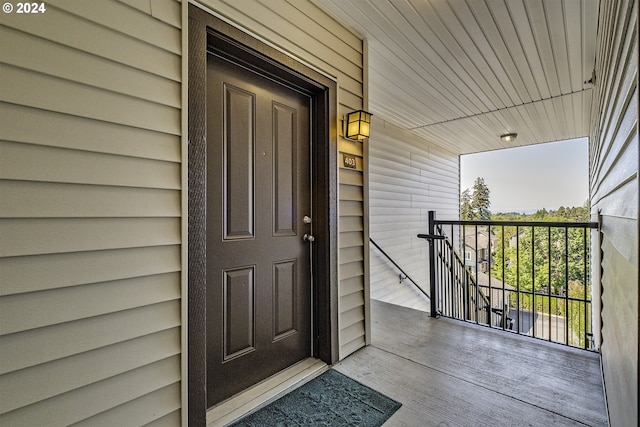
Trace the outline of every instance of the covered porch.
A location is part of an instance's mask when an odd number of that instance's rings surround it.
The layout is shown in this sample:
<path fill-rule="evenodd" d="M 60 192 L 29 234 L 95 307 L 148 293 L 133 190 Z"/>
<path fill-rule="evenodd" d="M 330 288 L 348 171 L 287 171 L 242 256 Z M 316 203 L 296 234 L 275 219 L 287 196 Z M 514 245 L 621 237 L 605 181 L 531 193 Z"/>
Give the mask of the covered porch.
<path fill-rule="evenodd" d="M 285 67 L 302 65 L 330 80 L 327 115 L 317 140 L 328 151 L 323 185 L 330 186 L 322 216 L 330 226 L 313 225 L 317 245 L 330 243 L 328 251 L 314 250 L 329 287 L 326 318 L 319 329 L 328 343 L 321 363 L 309 351 L 308 368 L 316 373 L 330 365 L 404 403 L 387 425 L 606 424 L 601 384 L 604 377 L 610 426 L 638 425 L 638 32 L 638 0 L 493 1 L 333 0 L 115 0 L 96 2 L 48 0 L 37 17 L 7 12 L 0 16 L 3 45 L 0 58 L 5 83 L 0 94 L 0 391 L 0 425 L 161 425 L 204 426 L 208 417 L 205 387 L 207 348 L 190 349 L 190 332 L 207 333 L 206 311 L 198 310 L 207 295 L 206 277 L 188 273 L 197 260 L 189 250 L 191 229 L 202 236 L 207 230 L 190 219 L 189 199 L 207 178 L 190 167 L 193 133 L 188 124 L 196 100 L 190 94 L 190 6 L 198 7 L 240 33 L 231 44 L 262 43 L 268 47 L 267 63 Z M 601 224 L 598 257 L 591 263 L 597 295 L 595 337 L 602 363 L 600 372 L 598 355 L 450 320 L 428 318 L 426 313 L 370 302 L 385 281 L 408 283 L 369 249 L 371 236 L 415 279 L 424 282 L 427 246 L 415 237 L 426 230 L 428 210 L 437 210 L 441 218 L 459 219 L 460 155 L 567 139 L 589 136 L 591 215 Z M 363 109 L 374 113 L 370 140 L 347 139 L 343 127 L 346 114 Z M 500 136 L 518 132 L 517 141 L 503 142 Z"/>
<path fill-rule="evenodd" d="M 372 328 L 372 343 L 336 365 L 335 369 L 401 402 L 403 406 L 384 425 L 394 426 L 511 425 L 578 425 L 607 426 L 607 419 L 598 354 L 445 318 L 433 319 L 425 312 L 373 300 L 371 304 Z"/>

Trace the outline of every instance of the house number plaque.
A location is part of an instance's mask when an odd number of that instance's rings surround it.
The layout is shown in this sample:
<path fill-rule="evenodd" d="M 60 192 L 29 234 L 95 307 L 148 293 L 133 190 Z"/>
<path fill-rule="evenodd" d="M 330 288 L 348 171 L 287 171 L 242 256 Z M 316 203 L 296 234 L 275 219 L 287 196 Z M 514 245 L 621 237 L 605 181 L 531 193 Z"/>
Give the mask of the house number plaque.
<path fill-rule="evenodd" d="M 343 154 L 343 164 L 345 168 L 357 169 L 357 166 L 356 157 L 352 155 L 347 154 Z"/>

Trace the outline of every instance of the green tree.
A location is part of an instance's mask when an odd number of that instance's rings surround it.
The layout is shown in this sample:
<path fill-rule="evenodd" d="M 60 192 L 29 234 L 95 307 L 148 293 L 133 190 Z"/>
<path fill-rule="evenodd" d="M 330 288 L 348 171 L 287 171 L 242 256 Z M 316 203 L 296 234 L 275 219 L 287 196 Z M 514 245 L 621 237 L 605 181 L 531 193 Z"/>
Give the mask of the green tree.
<path fill-rule="evenodd" d="M 462 192 L 461 197 L 460 216 L 462 220 L 471 220 L 473 215 L 471 205 L 472 197 L 469 189 L 466 189 Z"/>
<path fill-rule="evenodd" d="M 491 219 L 491 213 L 489 209 L 490 205 L 490 191 L 488 187 L 485 183 L 483 177 L 479 177 L 475 180 L 472 193 L 468 188 L 464 190 L 461 195 L 461 201 L 460 214 L 462 220 L 487 220 Z"/>
<path fill-rule="evenodd" d="M 472 211 L 476 219 L 487 220 L 491 219 L 491 213 L 489 209 L 490 205 L 490 191 L 483 178 L 479 176 L 474 183 L 473 192 L 473 197 L 471 203 Z"/>

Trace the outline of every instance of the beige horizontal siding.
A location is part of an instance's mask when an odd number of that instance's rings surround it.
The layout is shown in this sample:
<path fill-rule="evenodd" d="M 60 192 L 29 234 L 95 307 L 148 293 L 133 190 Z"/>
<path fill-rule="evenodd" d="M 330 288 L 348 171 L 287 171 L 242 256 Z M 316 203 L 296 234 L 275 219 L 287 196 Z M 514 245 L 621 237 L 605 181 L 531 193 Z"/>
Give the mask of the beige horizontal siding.
<path fill-rule="evenodd" d="M 2 397 L 0 405 L 4 413 L 54 396 L 63 391 L 70 391 L 148 364 L 180 353 L 179 328 L 174 328 L 168 330 L 149 335 L 59 360 L 51 363 L 39 365 L 29 370 L 27 374 L 17 373 L 8 374 L 3 377 Z M 121 353 L 126 353 L 132 355 L 117 366 L 108 362 L 113 358 L 117 357 Z"/>
<path fill-rule="evenodd" d="M 128 372 L 124 375 L 118 375 L 39 402 L 28 407 L 18 409 L 3 416 L 1 421 L 7 425 L 68 425 L 79 422 L 101 413 L 112 410 L 117 416 L 118 406 L 128 404 L 139 398 L 158 391 L 165 387 L 178 383 L 180 379 L 180 356 L 174 356 L 141 367 Z M 127 412 L 132 419 L 138 418 L 142 416 L 128 408 Z M 157 415 L 153 413 L 146 412 L 147 421 L 152 421 Z M 174 400 L 171 410 L 175 410 L 180 400 Z M 113 414 L 104 413 L 103 417 L 108 417 L 113 423 Z"/>
<path fill-rule="evenodd" d="M 181 411 L 178 409 L 174 411 L 145 425 L 145 427 L 171 427 L 181 425 Z M 176 390 L 175 393 L 179 393 L 179 390 Z"/>
<path fill-rule="evenodd" d="M 0 354 L 3 358 L 0 371 L 4 373 L 25 369 L 22 373 L 29 374 L 26 368 L 68 357 L 171 328 L 179 326 L 180 305 L 178 301 L 170 301 L 143 307 L 107 314 L 86 319 L 81 322 L 69 322 L 46 328 L 37 328 L 18 334 L 11 334 L 0 337 Z M 112 360 L 112 364 L 118 364 L 128 359 L 131 355 L 121 354 L 118 359 Z"/>
<path fill-rule="evenodd" d="M 180 135 L 180 110 L 175 108 L 105 90 L 83 85 L 79 85 L 74 82 L 51 76 L 39 72 L 29 71 L 13 66 L 0 64 L 0 73 L 4 78 L 13 83 L 3 89 L 3 101 L 35 108 L 55 111 L 77 116 L 107 121 L 124 125 L 159 131 L 176 135 Z M 42 93 L 47 93 L 46 97 L 42 97 Z M 22 89 L 29 87 L 28 92 Z M 129 114 L 132 110 L 136 114 Z"/>
<path fill-rule="evenodd" d="M 80 2 L 73 0 L 48 0 L 47 5 L 57 8 L 91 22 L 121 33 L 127 36 L 144 42 L 180 56 L 181 52 L 181 27 L 169 26 L 164 22 L 156 19 L 149 19 L 150 13 L 143 14 L 137 13 L 131 13 L 131 9 L 128 5 L 117 2 L 97 2 L 93 4 L 89 2 Z M 174 6 L 174 18 L 180 18 L 179 3 L 174 1 L 160 1 L 155 3 L 161 7 L 168 4 Z"/>
<path fill-rule="evenodd" d="M 180 246 L 173 245 L 118 249 L 84 252 L 74 252 L 59 254 L 32 255 L 23 257 L 0 258 L 0 276 L 6 279 L 0 288 L 1 295 L 9 295 L 96 283 L 121 280 L 180 271 Z"/>
<path fill-rule="evenodd" d="M 129 187 L 53 183 L 49 182 L 17 181 L 10 181 L 0 188 L 0 200 L 4 200 L 0 208 L 0 217 L 7 218 L 52 217 L 121 217 L 125 216 L 138 217 L 180 217 L 179 207 L 180 191 L 176 189 L 156 189 Z M 24 206 L 22 200 L 30 200 L 30 206 Z M 82 193 L 82 200 L 77 196 Z"/>
<path fill-rule="evenodd" d="M 65 288 L 26 294 L 20 294 L 4 297 L 0 302 L 0 331 L 3 335 L 51 325 L 88 318 L 104 314 L 180 299 L 180 279 L 178 272 L 117 281 Z M 129 295 L 126 299 L 111 298 L 114 295 Z M 55 312 L 51 312 L 50 307 L 56 307 Z M 80 306 L 77 301 L 85 301 Z"/>
<path fill-rule="evenodd" d="M 0 249 L 0 256 L 9 257 L 57 253 L 87 251 L 148 246 L 161 246 L 180 243 L 180 220 L 176 218 L 105 218 L 17 219 L 3 219 L 0 225 L 0 232 L 3 236 L 3 245 Z"/>
<path fill-rule="evenodd" d="M 362 159 L 357 162 L 359 170 L 345 169 L 340 162 L 339 177 L 340 181 L 339 190 L 340 205 L 350 204 L 351 208 L 339 211 L 339 288 L 339 329 L 340 355 L 341 359 L 366 344 L 366 324 L 365 320 L 367 285 L 365 275 L 366 270 L 364 249 L 366 245 L 365 239 L 368 233 L 365 229 L 364 210 L 365 197 L 363 185 Z"/>
<path fill-rule="evenodd" d="M 419 286 L 428 291 L 427 243 L 419 239 L 415 235 L 428 232 L 428 210 L 434 210 L 439 218 L 457 218 L 459 210 L 459 167 L 458 156 L 436 146 L 417 136 L 374 117 L 370 149 L 370 224 L 371 236 L 382 248 Z M 425 308 L 426 298 L 405 279 L 400 283 L 400 271 L 389 262 L 375 247 L 371 246 L 371 298 L 416 308 Z"/>
<path fill-rule="evenodd" d="M 364 255 L 361 250 L 357 247 L 350 247 L 346 248 L 342 248 L 340 251 L 340 256 L 344 263 L 350 263 L 364 260 Z"/>
<path fill-rule="evenodd" d="M 128 5 L 139 10 L 148 15 L 152 16 L 156 19 L 173 26 L 177 28 L 181 28 L 180 9 L 180 0 L 155 1 L 153 0 L 117 0 L 120 2 Z"/>
<path fill-rule="evenodd" d="M 180 409 L 175 404 L 180 398 L 180 388 L 178 383 L 173 383 L 156 391 L 137 398 L 115 408 L 87 419 L 75 424 L 76 427 L 85 426 L 90 427 L 98 426 L 109 427 L 115 425 L 119 425 L 170 426 L 179 426 L 181 421 L 180 416 Z M 153 413 L 153 417 L 148 415 Z"/>
<path fill-rule="evenodd" d="M 335 20 L 310 2 L 302 7 L 296 7 L 297 3 L 304 3 L 293 0 L 272 0 L 268 1 L 252 0 L 233 1 L 229 0 L 201 0 L 200 2 L 217 13 L 241 25 L 257 35 L 317 68 L 339 78 L 341 89 L 339 103 L 349 90 L 355 96 L 362 97 L 362 45 L 353 33 L 344 30 L 334 34 L 329 30 L 336 25 Z M 352 87 L 342 88 L 344 82 Z"/>
<path fill-rule="evenodd" d="M 4 41 L 3 55 L 7 62 L 25 69 L 39 70 L 50 76 L 61 77 L 90 86 L 97 87 L 128 95 L 137 98 L 151 100 L 160 104 L 180 108 L 180 86 L 179 82 L 158 76 L 151 75 L 147 72 L 133 68 L 125 67 L 106 59 L 94 56 L 89 56 L 81 51 L 43 39 L 36 38 L 14 29 L 3 27 L 0 30 L 0 36 Z M 77 5 L 104 6 L 105 2 L 96 2 L 92 5 L 88 2 L 72 2 Z M 24 51 L 41 53 L 37 55 L 25 55 Z"/>
<path fill-rule="evenodd" d="M 361 245 L 363 241 L 364 236 L 364 232 L 340 232 L 339 246 L 340 248 L 353 247 Z"/>
<path fill-rule="evenodd" d="M 171 162 L 180 162 L 180 136 L 172 135 L 138 128 L 121 126 L 117 124 L 96 120 L 86 119 L 60 113 L 24 107 L 13 104 L 0 103 L 0 126 L 2 138 L 7 141 L 24 143 L 50 147 L 67 148 L 84 152 L 101 153 Z M 73 152 L 65 152 L 69 155 Z"/>
<path fill-rule="evenodd" d="M 0 424 L 13 426 L 110 425 L 178 424 L 180 419 L 181 343 L 181 53 L 180 4 L 174 0 L 149 2 L 149 12 L 118 1 L 85 2 L 54 0 L 46 3 L 46 13 L 27 17 L 4 14 L 0 19 L 0 71 L 7 84 L 0 93 L 0 284 Z"/>
<path fill-rule="evenodd" d="M 364 199 L 364 195 L 362 192 L 362 187 L 356 185 L 340 184 L 339 188 L 341 199 L 340 197 L 340 201 L 357 202 L 362 202 Z"/>
<path fill-rule="evenodd" d="M 0 145 L 0 178 L 10 180 L 89 184 L 174 189 L 180 189 L 180 164 L 178 163 L 94 153 L 76 150 L 71 150 L 2 141 Z M 29 159 L 28 163 L 23 159 Z"/>
<path fill-rule="evenodd" d="M 31 16 L 32 19 L 23 19 L 17 14 L 3 16 L 2 25 L 71 48 L 84 52 L 90 55 L 106 59 L 119 64 L 145 71 L 152 75 L 157 75 L 177 82 L 181 81 L 181 55 L 160 47 L 151 45 L 143 40 L 132 38 L 128 34 L 119 32 L 63 10 L 51 5 L 44 14 Z M 112 8 L 117 7 L 118 3 L 113 0 L 103 3 Z M 126 15 L 131 13 L 128 9 L 123 9 L 119 12 Z M 170 26 L 165 26 L 169 31 L 173 31 Z M 154 19 L 147 15 L 146 19 Z M 150 34 L 150 39 L 156 36 Z"/>
<path fill-rule="evenodd" d="M 598 240 L 594 238 L 593 253 L 601 254 L 601 264 L 594 264 L 593 273 L 601 282 L 594 281 L 592 294 L 602 296 L 594 301 L 594 328 L 597 343 L 601 334 L 601 349 L 604 380 L 611 426 L 638 425 L 638 280 L 639 180 L 638 176 L 639 154 L 638 119 L 638 0 L 612 1 L 601 1 L 597 46 L 594 95 L 591 120 L 592 124 L 590 139 L 590 195 L 592 215 L 601 214 L 602 234 L 601 248 L 597 247 Z"/>
<path fill-rule="evenodd" d="M 339 206 L 340 212 L 346 215 L 359 216 L 363 216 L 363 207 L 361 202 L 357 201 L 344 200 L 340 202 Z"/>

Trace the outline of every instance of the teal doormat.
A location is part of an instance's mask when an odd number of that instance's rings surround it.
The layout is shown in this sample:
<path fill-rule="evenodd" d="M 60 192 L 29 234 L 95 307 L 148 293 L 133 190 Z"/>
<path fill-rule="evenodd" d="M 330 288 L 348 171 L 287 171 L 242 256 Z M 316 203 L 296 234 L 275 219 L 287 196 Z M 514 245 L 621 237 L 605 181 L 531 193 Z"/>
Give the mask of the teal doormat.
<path fill-rule="evenodd" d="M 370 388 L 332 369 L 254 413 L 231 425 L 235 427 L 310 426 L 352 426 L 375 427 L 380 426 L 400 408 L 401 404 Z"/>

